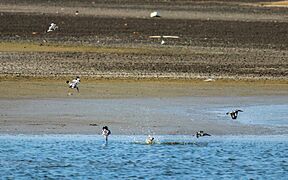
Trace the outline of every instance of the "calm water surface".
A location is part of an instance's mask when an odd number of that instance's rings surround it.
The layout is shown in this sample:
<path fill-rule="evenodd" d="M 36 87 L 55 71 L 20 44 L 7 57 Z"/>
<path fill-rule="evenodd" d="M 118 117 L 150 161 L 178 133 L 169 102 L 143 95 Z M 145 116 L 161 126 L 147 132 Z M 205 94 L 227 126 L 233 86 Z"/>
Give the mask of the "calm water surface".
<path fill-rule="evenodd" d="M 206 137 L 197 139 L 191 136 L 156 136 L 157 143 L 152 145 L 145 145 L 145 136 L 112 136 L 106 146 L 101 136 L 75 135 L 0 135 L 0 177 L 7 179 L 101 179 L 194 179 L 198 178 L 211 179 L 288 179 L 288 135 L 276 136 L 240 136 Z"/>

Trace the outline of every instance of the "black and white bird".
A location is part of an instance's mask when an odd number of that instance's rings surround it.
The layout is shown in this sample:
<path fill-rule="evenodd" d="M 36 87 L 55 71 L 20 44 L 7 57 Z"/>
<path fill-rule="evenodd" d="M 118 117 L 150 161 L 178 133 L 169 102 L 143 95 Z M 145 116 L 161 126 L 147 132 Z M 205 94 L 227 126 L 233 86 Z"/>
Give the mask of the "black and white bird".
<path fill-rule="evenodd" d="M 206 133 L 203 132 L 205 131 L 197 131 L 199 132 L 195 132 L 197 133 L 195 134 L 197 138 L 205 136 L 212 136 L 210 134 Z"/>
<path fill-rule="evenodd" d="M 74 78 L 70 83 L 70 81 L 66 81 L 66 82 L 69 86 L 69 88 L 74 89 L 76 89 L 79 93 L 79 87 L 78 87 L 80 83 L 80 78 L 78 75 L 75 80 Z"/>
<path fill-rule="evenodd" d="M 52 22 L 49 27 L 47 31 L 47 33 L 48 33 L 57 29 L 59 27 L 54 23 Z"/>
<path fill-rule="evenodd" d="M 244 112 L 242 110 L 236 109 L 236 110 L 229 112 L 226 113 L 226 115 L 230 115 L 232 119 L 237 119 L 238 115 L 238 112 Z"/>
<path fill-rule="evenodd" d="M 106 144 L 108 141 L 108 137 L 111 133 L 111 131 L 107 128 L 109 127 L 105 126 L 102 128 L 102 134 L 105 138 Z"/>

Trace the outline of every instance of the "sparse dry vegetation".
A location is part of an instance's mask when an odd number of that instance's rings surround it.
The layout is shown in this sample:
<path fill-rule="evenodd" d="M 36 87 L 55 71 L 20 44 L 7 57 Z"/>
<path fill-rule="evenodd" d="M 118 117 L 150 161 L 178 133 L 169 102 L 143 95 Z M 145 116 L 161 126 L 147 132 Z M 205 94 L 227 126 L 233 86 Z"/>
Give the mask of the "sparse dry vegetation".
<path fill-rule="evenodd" d="M 221 1 L 217 2 L 205 1 L 156 1 L 164 17 L 157 19 L 152 19 L 148 16 L 155 4 L 149 1 L 138 1 L 124 0 L 120 2 L 112 1 L 81 1 L 81 4 L 77 1 L 33 1 L 28 0 L 10 1 L 2 1 L 0 20 L 2 24 L 0 28 L 0 76 L 11 76 L 54 77 L 79 75 L 94 78 L 158 78 L 187 79 L 212 77 L 234 79 L 244 78 L 249 79 L 281 79 L 287 80 L 288 72 L 288 21 L 286 17 L 288 12 L 280 8 L 273 8 L 267 9 L 260 7 L 244 5 L 249 1 Z M 165 45 L 160 46 L 160 39 L 150 39 L 149 35 L 178 35 L 180 39 L 167 39 Z M 59 29 L 51 33 L 45 32 L 52 21 L 59 25 Z M 78 7 L 80 13 L 77 17 L 73 13 Z M 129 10 L 123 9 L 124 4 Z M 256 0 L 252 3 L 261 3 Z"/>

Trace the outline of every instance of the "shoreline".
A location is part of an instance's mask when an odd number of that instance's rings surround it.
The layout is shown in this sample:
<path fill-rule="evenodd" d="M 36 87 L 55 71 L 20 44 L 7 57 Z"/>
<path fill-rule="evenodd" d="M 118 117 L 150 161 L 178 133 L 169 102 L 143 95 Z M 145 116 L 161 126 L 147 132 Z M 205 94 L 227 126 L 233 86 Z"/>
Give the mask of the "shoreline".
<path fill-rule="evenodd" d="M 104 140 L 103 135 L 100 134 L 102 133 L 88 134 L 64 134 L 58 133 L 60 134 L 55 133 L 47 134 L 20 134 L 4 133 L 0 132 L 0 138 L 3 137 L 7 137 L 5 136 L 12 138 L 16 137 L 29 138 L 47 138 L 45 137 L 52 138 L 59 138 L 59 137 L 64 139 L 73 137 L 81 139 L 83 137 L 88 138 L 92 138 L 96 137 L 96 140 Z M 262 139 L 263 138 L 268 138 L 267 141 L 271 140 L 276 139 L 274 140 L 282 139 L 288 142 L 287 138 L 288 134 L 274 134 L 266 135 L 268 134 L 263 135 L 257 134 L 244 134 L 232 135 L 226 134 L 224 135 L 212 135 L 208 137 L 202 137 L 198 138 L 199 141 L 214 140 L 220 139 L 227 140 L 242 139 L 248 139 L 253 138 L 253 140 L 257 139 L 258 138 Z M 154 137 L 169 139 L 169 137 L 174 138 L 178 140 L 180 140 L 179 138 L 183 137 L 183 140 L 189 140 L 186 138 L 194 138 L 190 140 L 192 140 L 196 139 L 196 136 L 192 134 L 153 134 L 153 138 Z M 133 140 L 136 138 L 142 138 L 143 136 L 143 143 L 146 138 L 148 134 L 130 134 L 132 135 L 124 134 L 112 134 L 114 135 L 108 138 L 111 139 L 116 140 L 124 138 L 128 138 L 128 142 L 129 140 Z"/>
<path fill-rule="evenodd" d="M 226 96 L 228 97 L 237 96 L 241 97 L 248 96 L 288 96 L 288 80 L 260 80 L 250 79 L 246 80 L 224 79 L 213 79 L 206 82 L 205 79 L 141 79 L 133 78 L 123 79 L 117 78 L 113 79 L 109 79 L 85 77 L 86 76 L 81 77 L 80 93 L 75 93 L 71 96 L 66 95 L 70 92 L 65 80 L 70 80 L 74 76 L 52 77 L 0 77 L 0 99 L 37 99 L 42 98 L 95 99 L 110 99 L 154 97 L 161 97 L 165 98 L 174 97 L 187 97 L 191 96 L 200 97 Z"/>

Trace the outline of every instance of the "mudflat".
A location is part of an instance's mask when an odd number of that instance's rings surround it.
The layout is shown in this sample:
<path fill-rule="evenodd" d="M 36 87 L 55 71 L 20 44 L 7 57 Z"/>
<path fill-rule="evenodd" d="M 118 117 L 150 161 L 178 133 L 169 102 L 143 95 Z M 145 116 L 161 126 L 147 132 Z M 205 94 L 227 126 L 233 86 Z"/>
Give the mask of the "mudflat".
<path fill-rule="evenodd" d="M 288 65 L 287 56 L 288 33 L 287 4 L 278 2 L 277 5 L 282 4 L 283 6 L 268 6 L 269 2 L 263 4 L 263 1 L 181 1 L 132 1 L 128 0 L 118 1 L 65 1 L 28 1 L 30 0 L 10 1 L 1 1 L 0 12 L 1 25 L 0 30 L 0 74 L 14 76 L 73 76 L 77 75 L 93 77 L 120 77 L 187 78 L 197 78 L 214 76 L 224 78 L 254 78 L 287 79 Z M 52 21 L 59 26 L 57 30 L 47 33 L 47 29 Z M 148 38 L 152 36 L 178 36 L 178 39 L 163 39 Z M 156 10 L 161 13 L 161 18 L 150 18 L 150 13 Z M 159 43 L 164 40 L 164 45 Z M 76 10 L 79 14 L 75 15 Z"/>
<path fill-rule="evenodd" d="M 100 134 L 102 126 L 108 125 L 115 134 L 193 134 L 199 130 L 204 130 L 215 135 L 251 135 L 283 134 L 288 133 L 285 124 L 277 126 L 265 124 L 244 123 L 254 117 L 261 122 L 259 117 L 265 116 L 266 106 L 273 110 L 269 113 L 275 113 L 274 119 L 278 118 L 283 119 L 286 115 L 274 111 L 272 106 L 276 110 L 280 107 L 287 105 L 288 87 L 287 82 L 266 80 L 267 81 L 219 80 L 211 82 L 200 80 L 110 80 L 81 79 L 80 93 L 68 88 L 64 79 L 28 79 L 17 78 L 12 80 L 11 79 L 1 80 L 0 85 L 1 94 L 0 99 L 0 113 L 1 133 L 16 134 Z M 236 108 L 241 108 L 247 113 L 246 117 L 240 114 L 238 120 L 233 120 L 225 113 Z M 248 110 L 260 105 L 265 106 L 254 112 Z"/>
<path fill-rule="evenodd" d="M 63 0 L 59 1 L 3 0 L 0 3 L 0 89 L 1 113 L 0 120 L 2 133 L 74 133 L 93 134 L 99 131 L 102 125 L 109 125 L 115 134 L 193 134 L 198 130 L 207 130 L 214 134 L 283 134 L 288 132 L 286 126 L 274 127 L 263 125 L 247 124 L 236 121 L 232 121 L 217 109 L 228 110 L 262 104 L 274 106 L 287 104 L 288 80 L 288 19 L 287 2 L 253 1 L 165 1 L 160 0 L 156 2 L 148 1 L 116 0 L 107 1 L 89 0 L 85 1 Z M 81 76 L 80 93 L 69 90 L 65 81 L 70 80 L 76 76 Z M 47 29 L 52 21 L 60 27 L 54 31 L 47 33 Z M 157 11 L 161 14 L 161 18 L 150 18 L 150 12 Z M 179 38 L 163 38 L 162 36 L 178 36 Z M 149 36 L 160 36 L 160 38 L 153 38 Z"/>

